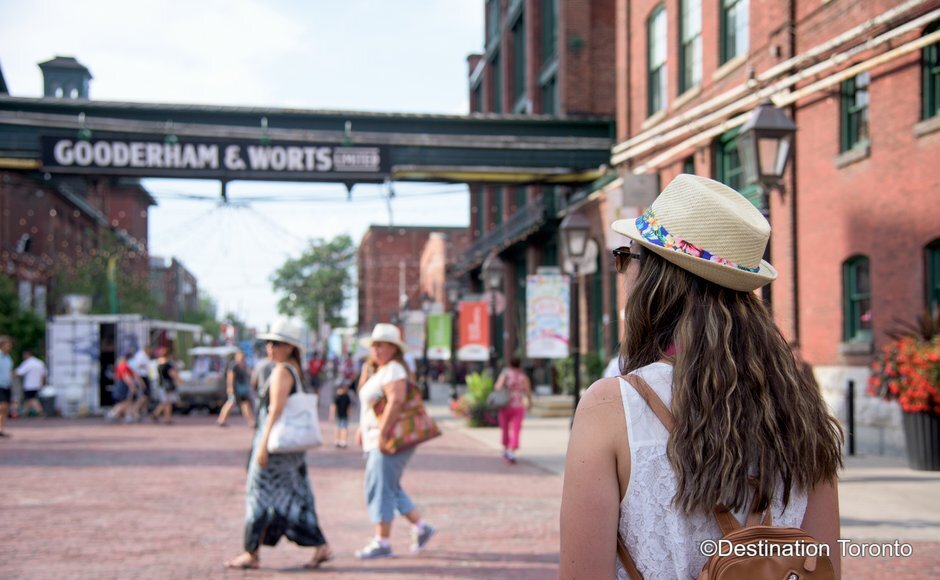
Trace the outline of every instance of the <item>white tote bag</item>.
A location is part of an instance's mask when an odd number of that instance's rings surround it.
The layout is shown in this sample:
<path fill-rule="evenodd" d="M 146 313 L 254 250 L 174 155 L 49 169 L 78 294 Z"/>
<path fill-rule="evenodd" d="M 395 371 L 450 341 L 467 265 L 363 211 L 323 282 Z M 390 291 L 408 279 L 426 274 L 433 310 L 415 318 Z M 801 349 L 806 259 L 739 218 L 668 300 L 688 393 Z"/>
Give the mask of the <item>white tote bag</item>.
<path fill-rule="evenodd" d="M 323 442 L 319 423 L 318 408 L 318 395 L 303 391 L 303 386 L 295 370 L 287 364 L 299 389 L 288 397 L 283 412 L 272 428 L 267 445 L 268 452 L 273 454 L 298 452 L 303 451 L 321 446 Z"/>

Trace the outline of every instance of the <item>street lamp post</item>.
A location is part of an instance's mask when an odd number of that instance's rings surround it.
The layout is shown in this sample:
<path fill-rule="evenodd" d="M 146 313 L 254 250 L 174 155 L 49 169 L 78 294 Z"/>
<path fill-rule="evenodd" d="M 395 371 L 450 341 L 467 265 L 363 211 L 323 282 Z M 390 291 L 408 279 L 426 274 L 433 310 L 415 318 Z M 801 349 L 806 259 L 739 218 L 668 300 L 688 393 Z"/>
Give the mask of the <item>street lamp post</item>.
<path fill-rule="evenodd" d="M 446 282 L 445 287 L 451 318 L 451 349 L 450 353 L 451 373 L 451 400 L 455 402 L 458 398 L 457 361 L 457 308 L 460 295 L 460 285 L 456 280 L 451 279 Z"/>
<path fill-rule="evenodd" d="M 570 345 L 571 346 L 574 370 L 574 391 L 573 410 L 576 411 L 580 400 L 580 334 L 579 263 L 586 251 L 590 227 L 589 220 L 578 211 L 567 215 L 561 222 L 560 231 L 566 254 L 572 265 L 572 305 L 573 313 Z"/>
<path fill-rule="evenodd" d="M 762 102 L 741 128 L 737 138 L 737 146 L 747 185 L 755 185 L 759 188 L 761 203 L 760 211 L 769 222 L 770 219 L 770 191 L 775 188 L 782 187 L 782 180 L 793 150 L 793 141 L 797 126 L 790 117 L 767 99 Z M 771 302 L 771 285 L 767 285 L 762 288 L 762 297 L 767 302 Z M 764 259 L 770 261 L 770 244 L 765 249 Z"/>
<path fill-rule="evenodd" d="M 428 294 L 424 293 L 421 297 L 421 309 L 424 315 L 424 335 L 422 365 L 422 395 L 424 400 L 429 400 L 430 396 L 429 379 L 430 375 L 429 370 L 428 347 L 429 337 L 429 328 L 428 319 L 433 300 Z"/>
<path fill-rule="evenodd" d="M 496 340 L 497 336 L 496 327 L 496 293 L 502 286 L 505 267 L 495 251 L 487 257 L 482 266 L 482 272 L 485 284 L 490 294 L 490 329 L 491 333 L 490 358 L 490 364 L 494 381 L 498 371 L 497 366 L 498 354 L 496 348 Z"/>

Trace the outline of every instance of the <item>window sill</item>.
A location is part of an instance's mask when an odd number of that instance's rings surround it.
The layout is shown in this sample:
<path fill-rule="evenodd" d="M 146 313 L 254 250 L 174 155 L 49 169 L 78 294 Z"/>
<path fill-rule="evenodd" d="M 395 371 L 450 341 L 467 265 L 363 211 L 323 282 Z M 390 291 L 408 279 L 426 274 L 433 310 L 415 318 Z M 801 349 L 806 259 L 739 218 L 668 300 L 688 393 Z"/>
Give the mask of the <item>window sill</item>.
<path fill-rule="evenodd" d="M 677 110 L 701 94 L 703 90 L 700 83 L 689 89 L 688 89 L 677 98 L 670 108 L 673 110 Z"/>
<path fill-rule="evenodd" d="M 841 342 L 839 345 L 839 354 L 844 356 L 863 355 L 869 355 L 873 353 L 873 344 L 871 340 L 855 340 L 847 342 Z"/>
<path fill-rule="evenodd" d="M 735 57 L 719 67 L 712 75 L 712 81 L 717 82 L 730 74 L 748 60 L 748 54 L 743 54 Z"/>
<path fill-rule="evenodd" d="M 645 130 L 650 128 L 654 126 L 662 121 L 666 118 L 667 113 L 666 109 L 661 109 L 642 122 L 641 126 L 641 130 Z"/>
<path fill-rule="evenodd" d="M 921 121 L 914 125 L 914 135 L 917 137 L 921 137 L 931 133 L 940 131 L 940 115 Z"/>
<path fill-rule="evenodd" d="M 870 143 L 866 143 L 862 145 L 857 145 L 851 149 L 841 153 L 835 157 L 835 164 L 836 168 L 841 169 L 848 166 L 863 160 L 870 156 Z"/>

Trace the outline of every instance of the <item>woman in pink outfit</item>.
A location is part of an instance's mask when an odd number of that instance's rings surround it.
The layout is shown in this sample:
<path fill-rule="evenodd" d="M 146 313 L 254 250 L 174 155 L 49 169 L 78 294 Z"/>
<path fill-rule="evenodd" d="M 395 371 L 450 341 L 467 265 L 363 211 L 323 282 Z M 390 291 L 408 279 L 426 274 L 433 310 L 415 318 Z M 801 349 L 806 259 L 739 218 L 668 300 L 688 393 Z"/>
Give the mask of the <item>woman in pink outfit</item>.
<path fill-rule="evenodd" d="M 493 390 L 507 389 L 509 393 L 509 403 L 499 411 L 498 421 L 502 432 L 503 458 L 510 464 L 515 463 L 516 459 L 514 453 L 518 449 L 521 428 L 526 409 L 532 407 L 532 393 L 530 381 L 526 375 L 521 369 L 521 360 L 517 357 L 512 357 L 507 368 L 500 374 Z"/>

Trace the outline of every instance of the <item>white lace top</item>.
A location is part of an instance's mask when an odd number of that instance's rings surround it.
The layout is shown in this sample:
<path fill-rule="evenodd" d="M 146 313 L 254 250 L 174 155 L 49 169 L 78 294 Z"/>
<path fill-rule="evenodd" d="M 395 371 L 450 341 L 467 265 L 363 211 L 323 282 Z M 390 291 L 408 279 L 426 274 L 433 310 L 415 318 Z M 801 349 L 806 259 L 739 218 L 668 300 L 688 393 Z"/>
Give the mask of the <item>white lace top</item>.
<path fill-rule="evenodd" d="M 620 507 L 619 530 L 641 574 L 647 580 L 694 579 L 708 559 L 700 553 L 699 546 L 705 539 L 720 539 L 722 535 L 712 513 L 697 513 L 687 518 L 671 505 L 676 491 L 676 477 L 666 455 L 668 432 L 636 390 L 623 379 L 619 380 L 625 413 L 631 457 L 630 481 Z M 782 503 L 782 485 L 771 505 L 773 525 L 784 527 L 800 527 L 806 507 L 807 496 L 796 489 L 791 490 L 790 502 L 785 512 Z M 660 397 L 667 406 L 671 406 L 673 366 L 657 362 L 636 371 Z M 630 580 L 618 559 L 616 576 L 620 580 Z M 736 513 L 741 522 L 743 513 Z"/>

